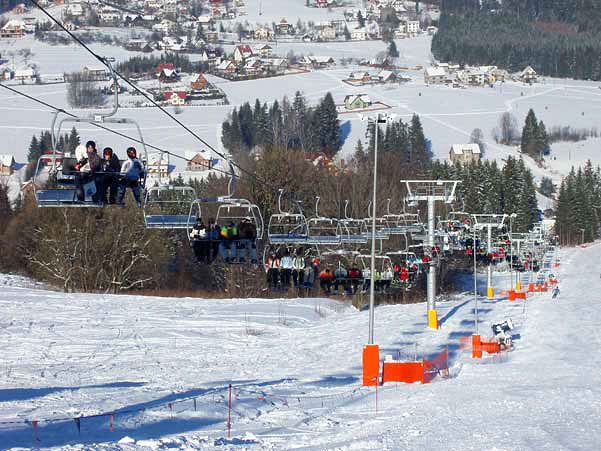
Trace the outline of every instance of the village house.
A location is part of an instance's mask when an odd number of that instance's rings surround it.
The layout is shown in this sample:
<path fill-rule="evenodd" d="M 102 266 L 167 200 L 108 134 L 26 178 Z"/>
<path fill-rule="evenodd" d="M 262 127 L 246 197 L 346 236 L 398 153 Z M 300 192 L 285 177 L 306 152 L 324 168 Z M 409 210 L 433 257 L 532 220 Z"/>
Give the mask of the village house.
<path fill-rule="evenodd" d="M 525 83 L 532 83 L 537 82 L 538 78 L 538 74 L 537 73 L 531 66 L 527 66 L 520 74 L 519 77 L 520 81 L 524 82 Z"/>
<path fill-rule="evenodd" d="M 344 105 L 347 110 L 360 110 L 368 108 L 372 103 L 369 96 L 365 94 L 359 94 L 355 95 L 347 95 L 344 100 Z"/>
<path fill-rule="evenodd" d="M 25 32 L 25 23 L 21 20 L 12 19 L 8 21 L 2 28 L 0 31 L 0 38 L 19 38 L 24 36 Z"/>
<path fill-rule="evenodd" d="M 259 56 L 263 58 L 269 58 L 272 56 L 272 52 L 273 48 L 269 45 L 267 44 L 263 44 L 265 45 L 260 46 L 257 51 Z"/>
<path fill-rule="evenodd" d="M 330 66 L 334 64 L 335 62 L 333 58 L 328 56 L 308 56 L 309 59 L 313 68 L 319 69 L 320 68 L 325 68 Z"/>
<path fill-rule="evenodd" d="M 228 60 L 224 60 L 218 65 L 217 70 L 218 71 L 228 74 L 234 73 L 236 71 L 236 67 L 234 63 Z"/>
<path fill-rule="evenodd" d="M 37 76 L 36 71 L 32 68 L 26 68 L 28 69 L 16 70 L 14 74 L 14 79 L 23 83 L 33 83 L 35 80 Z"/>
<path fill-rule="evenodd" d="M 211 159 L 207 159 L 202 153 L 196 153 L 192 158 L 188 158 L 188 161 L 186 166 L 186 170 L 192 172 L 201 172 L 206 171 L 211 169 L 212 165 Z"/>
<path fill-rule="evenodd" d="M 191 89 L 194 90 L 203 90 L 207 88 L 208 83 L 206 79 L 203 74 L 199 74 L 195 81 L 194 80 L 191 84 Z"/>
<path fill-rule="evenodd" d="M 185 104 L 187 97 L 187 93 L 183 91 L 168 91 L 164 93 L 164 100 L 169 104 L 175 106 L 181 106 Z"/>
<path fill-rule="evenodd" d="M 266 41 L 272 41 L 274 37 L 274 34 L 272 29 L 265 27 L 258 27 L 254 32 L 254 38 L 255 40 Z"/>
<path fill-rule="evenodd" d="M 158 78 L 161 83 L 173 83 L 178 82 L 180 78 L 178 72 L 176 71 L 177 70 L 164 68 L 161 71 Z"/>
<path fill-rule="evenodd" d="M 334 27 L 330 26 L 323 26 L 319 32 L 319 36 L 322 41 L 328 41 L 335 40 L 336 38 L 336 30 Z"/>
<path fill-rule="evenodd" d="M 0 175 L 5 176 L 9 176 L 13 174 L 15 165 L 15 161 L 13 156 L 8 154 L 0 154 Z"/>
<path fill-rule="evenodd" d="M 425 69 L 424 74 L 425 84 L 442 84 L 446 83 L 447 77 L 446 71 L 441 67 L 429 67 Z"/>
<path fill-rule="evenodd" d="M 106 67 L 102 66 L 86 65 L 83 69 L 83 74 L 90 79 L 95 80 L 104 80 L 108 79 L 108 71 Z"/>
<path fill-rule="evenodd" d="M 332 2 L 334 0 L 315 0 L 315 6 L 318 8 L 328 8 Z"/>
<path fill-rule="evenodd" d="M 84 10 L 82 4 L 78 2 L 79 3 L 72 3 L 68 5 L 65 11 L 65 15 L 75 18 L 76 18 L 80 17 L 84 15 Z"/>
<path fill-rule="evenodd" d="M 392 83 L 397 81 L 397 77 L 395 73 L 389 70 L 382 70 L 377 76 L 378 82 L 381 83 Z"/>
<path fill-rule="evenodd" d="M 355 84 L 364 84 L 369 83 L 373 80 L 368 72 L 352 72 L 349 76 L 349 80 L 353 82 Z"/>
<path fill-rule="evenodd" d="M 261 62 L 258 58 L 252 57 L 254 58 L 249 58 L 245 63 L 243 67 L 243 69 L 246 74 L 253 75 L 258 73 L 262 71 L 263 70 L 263 66 Z"/>
<path fill-rule="evenodd" d="M 469 144 L 456 144 L 452 145 L 449 154 L 451 162 L 455 164 L 456 163 L 467 164 L 471 162 L 475 162 L 479 161 L 481 157 L 481 153 L 480 146 L 476 143 L 471 143 Z"/>
<path fill-rule="evenodd" d="M 276 29 L 278 34 L 285 35 L 293 34 L 294 31 L 292 25 L 289 23 L 287 21 L 284 17 L 277 25 L 276 23 Z"/>
<path fill-rule="evenodd" d="M 101 10 L 99 14 L 100 20 L 104 23 L 110 24 L 114 24 L 118 23 L 121 19 L 121 12 L 115 8 L 110 7 L 106 7 Z"/>
<path fill-rule="evenodd" d="M 216 31 L 208 31 L 206 32 L 205 33 L 205 37 L 206 41 L 211 43 L 215 43 L 219 41 L 219 33 Z"/>
<path fill-rule="evenodd" d="M 261 61 L 265 69 L 272 72 L 280 72 L 284 71 L 289 67 L 288 60 L 284 58 L 269 58 L 261 60 Z"/>
<path fill-rule="evenodd" d="M 165 153 L 161 153 L 159 154 L 155 153 L 149 155 L 147 166 L 147 173 L 149 177 L 155 178 L 159 178 L 164 180 L 168 178 L 169 168 L 169 154 Z"/>
<path fill-rule="evenodd" d="M 248 45 L 240 45 L 235 48 L 233 56 L 234 56 L 234 61 L 238 63 L 239 63 L 245 60 L 254 56 L 255 56 L 253 51 L 251 47 Z"/>
<path fill-rule="evenodd" d="M 365 28 L 364 27 L 362 28 L 357 28 L 351 31 L 351 40 L 358 41 L 362 41 L 367 39 L 367 32 Z"/>

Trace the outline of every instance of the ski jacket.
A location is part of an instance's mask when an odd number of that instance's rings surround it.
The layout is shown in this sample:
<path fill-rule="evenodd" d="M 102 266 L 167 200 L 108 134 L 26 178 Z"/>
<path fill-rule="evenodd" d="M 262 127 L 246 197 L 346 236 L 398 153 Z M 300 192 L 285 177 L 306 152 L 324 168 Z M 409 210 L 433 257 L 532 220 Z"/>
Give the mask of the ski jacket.
<path fill-rule="evenodd" d="M 334 278 L 334 275 L 328 270 L 323 270 L 319 275 L 319 279 L 325 279 L 325 280 Z"/>
<path fill-rule="evenodd" d="M 348 273 L 348 277 L 353 279 L 357 279 L 360 277 L 360 273 L 358 269 L 356 268 L 351 268 Z"/>
<path fill-rule="evenodd" d="M 249 222 L 242 222 L 239 227 L 239 234 L 241 239 L 255 239 L 256 237 L 256 230 L 253 224 Z"/>
<path fill-rule="evenodd" d="M 341 268 L 336 269 L 336 270 L 334 273 L 334 277 L 337 279 L 343 279 L 347 278 L 348 274 L 347 270 L 341 267 Z"/>
<path fill-rule="evenodd" d="M 394 275 L 393 271 L 390 269 L 388 269 L 384 271 L 381 276 L 382 280 L 387 280 L 385 281 L 392 280 L 394 276 Z"/>
<path fill-rule="evenodd" d="M 121 168 L 121 172 L 126 180 L 133 181 L 138 180 L 142 177 L 143 171 L 142 163 L 136 158 L 130 158 L 126 160 Z"/>
<path fill-rule="evenodd" d="M 266 265 L 268 269 L 279 269 L 281 265 L 280 263 L 280 259 L 276 257 L 275 258 L 269 257 L 267 261 Z"/>
<path fill-rule="evenodd" d="M 298 270 L 304 270 L 305 268 L 305 261 L 303 257 L 301 257 L 297 256 L 293 258 L 293 269 Z"/>
<path fill-rule="evenodd" d="M 205 239 L 207 236 L 207 231 L 204 225 L 195 225 L 192 230 L 190 234 L 191 239 L 192 238 Z"/>
<path fill-rule="evenodd" d="M 101 161 L 101 169 L 103 172 L 112 173 L 117 173 L 121 172 L 121 164 L 118 157 L 113 153 L 110 158 L 109 160 L 103 159 Z"/>
<path fill-rule="evenodd" d="M 371 277 L 371 273 L 370 269 L 366 269 L 368 268 L 364 269 L 363 268 L 362 274 L 364 279 L 370 279 Z"/>
<path fill-rule="evenodd" d="M 281 260 L 281 268 L 284 269 L 293 269 L 293 260 L 290 256 L 286 255 Z"/>

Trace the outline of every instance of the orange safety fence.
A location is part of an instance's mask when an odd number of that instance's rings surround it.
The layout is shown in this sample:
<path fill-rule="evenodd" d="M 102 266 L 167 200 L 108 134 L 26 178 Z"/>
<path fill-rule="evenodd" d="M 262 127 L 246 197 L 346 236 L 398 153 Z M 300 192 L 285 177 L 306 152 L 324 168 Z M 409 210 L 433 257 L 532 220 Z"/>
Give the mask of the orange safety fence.
<path fill-rule="evenodd" d="M 422 384 L 429 383 L 437 376 L 448 377 L 448 347 L 443 350 L 430 360 L 426 360 L 409 362 L 391 361 L 384 361 L 382 368 L 382 383 L 391 382 L 413 383 L 417 382 L 421 382 Z"/>

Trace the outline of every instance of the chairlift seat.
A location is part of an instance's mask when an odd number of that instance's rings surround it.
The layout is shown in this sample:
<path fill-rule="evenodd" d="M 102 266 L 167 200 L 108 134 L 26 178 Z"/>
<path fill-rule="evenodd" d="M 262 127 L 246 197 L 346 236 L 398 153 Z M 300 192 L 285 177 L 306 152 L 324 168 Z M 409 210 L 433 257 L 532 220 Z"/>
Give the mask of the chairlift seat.
<path fill-rule="evenodd" d="M 77 201 L 76 189 L 58 189 L 56 190 L 38 190 L 36 193 L 36 198 L 38 207 L 101 207 L 102 205 L 91 200 L 88 196 L 84 202 Z"/>
<path fill-rule="evenodd" d="M 293 244 L 297 243 L 302 244 L 307 243 L 307 238 L 308 238 L 306 234 L 269 234 L 268 238 L 269 238 L 270 243 L 275 244 Z"/>
<path fill-rule="evenodd" d="M 147 228 L 164 229 L 185 229 L 189 228 L 189 215 L 146 215 L 146 224 Z"/>

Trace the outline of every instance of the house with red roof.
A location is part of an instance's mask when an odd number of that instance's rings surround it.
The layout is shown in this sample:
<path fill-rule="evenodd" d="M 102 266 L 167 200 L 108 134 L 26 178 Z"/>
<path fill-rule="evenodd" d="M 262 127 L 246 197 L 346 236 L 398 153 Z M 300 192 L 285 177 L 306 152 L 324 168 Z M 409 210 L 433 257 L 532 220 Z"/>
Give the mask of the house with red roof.
<path fill-rule="evenodd" d="M 186 104 L 187 94 L 185 91 L 168 91 L 164 93 L 164 99 L 168 104 L 176 106 L 180 106 Z"/>
<path fill-rule="evenodd" d="M 248 58 L 253 57 L 254 55 L 253 49 L 248 45 L 240 45 L 238 46 L 237 46 L 234 52 L 234 60 L 238 63 L 243 61 Z"/>

